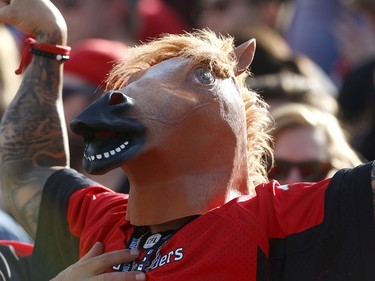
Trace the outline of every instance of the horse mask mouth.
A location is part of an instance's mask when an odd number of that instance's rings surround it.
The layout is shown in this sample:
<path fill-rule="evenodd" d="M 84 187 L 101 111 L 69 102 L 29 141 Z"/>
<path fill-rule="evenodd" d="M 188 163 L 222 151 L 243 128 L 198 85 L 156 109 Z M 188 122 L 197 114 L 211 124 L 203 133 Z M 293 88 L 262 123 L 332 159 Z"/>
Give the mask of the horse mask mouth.
<path fill-rule="evenodd" d="M 141 123 L 134 119 L 127 117 L 126 113 L 133 105 L 132 100 L 120 92 L 109 92 L 97 100 L 78 115 L 75 119 L 71 121 L 70 125 L 73 132 L 83 137 L 85 145 L 82 165 L 89 174 L 102 174 L 120 166 L 133 157 L 140 151 L 145 142 L 145 128 Z"/>

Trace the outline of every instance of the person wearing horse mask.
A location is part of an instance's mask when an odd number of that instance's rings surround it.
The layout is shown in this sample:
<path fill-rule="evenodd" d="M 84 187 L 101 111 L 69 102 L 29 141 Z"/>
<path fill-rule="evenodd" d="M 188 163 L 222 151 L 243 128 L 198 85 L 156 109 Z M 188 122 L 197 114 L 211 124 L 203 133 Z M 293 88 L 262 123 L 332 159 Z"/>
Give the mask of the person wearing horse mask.
<path fill-rule="evenodd" d="M 73 131 L 82 136 L 86 146 L 83 157 L 83 166 L 90 174 L 101 174 L 120 166 L 129 178 L 130 194 L 120 194 L 85 177 L 69 167 L 67 139 L 61 100 L 62 63 L 69 58 L 65 21 L 57 9 L 48 0 L 13 0 L 1 2 L 0 21 L 12 24 L 34 38 L 28 41 L 32 58 L 30 65 L 23 60 L 21 64 L 25 76 L 16 96 L 5 112 L 0 127 L 1 184 L 7 197 L 8 207 L 35 239 L 30 268 L 30 280 L 91 280 L 121 277 L 125 280 L 200 280 L 204 281 L 231 280 L 346 280 L 375 280 L 375 253 L 373 203 L 374 169 L 372 163 L 337 172 L 332 178 L 316 183 L 292 183 L 285 185 L 267 179 L 267 159 L 273 155 L 270 145 L 270 120 L 266 105 L 257 94 L 246 87 L 247 71 L 255 53 L 255 40 L 250 40 L 235 48 L 231 37 L 219 37 L 207 29 L 180 35 L 167 35 L 129 50 L 129 56 L 110 71 L 107 81 L 108 91 L 77 116 L 70 124 Z M 102 251 L 114 263 L 103 261 Z"/>

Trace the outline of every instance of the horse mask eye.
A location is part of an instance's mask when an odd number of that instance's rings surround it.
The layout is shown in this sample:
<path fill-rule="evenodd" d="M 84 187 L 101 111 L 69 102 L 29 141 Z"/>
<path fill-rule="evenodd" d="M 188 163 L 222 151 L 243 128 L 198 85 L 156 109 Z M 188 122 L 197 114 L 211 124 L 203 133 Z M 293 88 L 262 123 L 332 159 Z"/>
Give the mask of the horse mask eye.
<path fill-rule="evenodd" d="M 198 82 L 205 85 L 209 85 L 213 83 L 214 83 L 215 79 L 211 71 L 202 67 L 199 67 L 194 70 L 194 76 L 197 82 Z"/>

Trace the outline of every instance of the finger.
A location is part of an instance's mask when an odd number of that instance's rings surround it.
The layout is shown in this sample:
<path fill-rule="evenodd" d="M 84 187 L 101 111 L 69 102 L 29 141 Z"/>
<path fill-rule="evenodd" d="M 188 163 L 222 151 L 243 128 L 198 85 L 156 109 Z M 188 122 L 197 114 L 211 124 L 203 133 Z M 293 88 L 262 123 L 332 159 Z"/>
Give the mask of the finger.
<path fill-rule="evenodd" d="M 96 242 L 92 248 L 81 258 L 82 261 L 87 260 L 94 257 L 104 253 L 103 252 L 104 248 L 102 243 L 98 242 Z"/>
<path fill-rule="evenodd" d="M 147 280 L 146 274 L 142 272 L 132 271 L 134 272 L 115 272 L 102 274 L 100 277 L 101 279 L 99 280 L 104 281 L 143 281 Z"/>
<path fill-rule="evenodd" d="M 87 265 L 86 266 L 90 267 L 90 271 L 99 274 L 104 272 L 110 268 L 117 265 L 128 262 L 132 261 L 136 258 L 137 258 L 139 254 L 139 250 L 135 250 L 123 249 L 125 250 L 121 250 L 105 253 L 92 258 L 91 259 L 86 261 Z"/>

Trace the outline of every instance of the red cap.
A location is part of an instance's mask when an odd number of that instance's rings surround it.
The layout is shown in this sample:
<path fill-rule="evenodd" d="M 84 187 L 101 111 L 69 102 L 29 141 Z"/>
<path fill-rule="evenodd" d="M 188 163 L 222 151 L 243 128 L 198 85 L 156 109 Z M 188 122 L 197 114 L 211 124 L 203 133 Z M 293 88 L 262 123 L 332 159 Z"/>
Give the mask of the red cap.
<path fill-rule="evenodd" d="M 86 81 L 95 85 L 100 85 L 105 79 L 108 73 L 112 68 L 115 62 L 125 57 L 127 49 L 127 45 L 121 42 L 103 39 L 83 39 L 73 47 L 70 54 L 70 59 L 64 63 L 64 73 L 71 73 L 79 76 L 86 80 Z"/>

